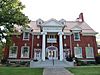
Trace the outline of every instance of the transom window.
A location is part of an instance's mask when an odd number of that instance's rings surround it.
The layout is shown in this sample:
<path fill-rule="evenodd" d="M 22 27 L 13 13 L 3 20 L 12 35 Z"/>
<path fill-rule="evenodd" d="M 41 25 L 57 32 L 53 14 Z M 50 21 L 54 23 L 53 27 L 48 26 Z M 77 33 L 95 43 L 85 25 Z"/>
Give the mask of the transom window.
<path fill-rule="evenodd" d="M 79 32 L 75 32 L 77 33 L 74 33 L 74 41 L 80 41 L 80 36 Z"/>
<path fill-rule="evenodd" d="M 47 35 L 47 38 L 56 38 L 56 35 Z"/>
<path fill-rule="evenodd" d="M 29 46 L 23 46 L 21 50 L 21 58 L 29 58 Z"/>
<path fill-rule="evenodd" d="M 11 46 L 9 52 L 9 58 L 17 58 L 17 53 L 18 47 L 16 46 Z"/>
<path fill-rule="evenodd" d="M 82 58 L 82 47 L 74 47 L 74 49 L 75 57 L 80 58 Z"/>
<path fill-rule="evenodd" d="M 94 56 L 93 47 L 86 47 L 86 58 L 94 58 Z"/>
<path fill-rule="evenodd" d="M 29 32 L 24 32 L 23 35 L 23 40 L 29 40 Z"/>

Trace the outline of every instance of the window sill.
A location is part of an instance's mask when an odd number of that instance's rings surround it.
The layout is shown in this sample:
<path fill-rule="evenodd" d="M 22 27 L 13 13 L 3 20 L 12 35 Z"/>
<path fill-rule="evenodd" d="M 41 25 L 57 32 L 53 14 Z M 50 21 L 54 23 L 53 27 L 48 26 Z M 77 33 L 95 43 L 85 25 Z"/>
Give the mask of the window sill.
<path fill-rule="evenodd" d="M 25 41 L 29 41 L 29 37 L 28 39 L 22 39 Z"/>
<path fill-rule="evenodd" d="M 82 41 L 80 39 L 78 40 L 74 39 L 74 41 Z"/>
<path fill-rule="evenodd" d="M 18 57 L 9 56 L 9 58 L 16 58 Z"/>
<path fill-rule="evenodd" d="M 20 57 L 23 58 L 30 58 L 28 57 Z"/>
<path fill-rule="evenodd" d="M 90 59 L 95 57 L 87 57 L 85 58 L 90 58 Z"/>

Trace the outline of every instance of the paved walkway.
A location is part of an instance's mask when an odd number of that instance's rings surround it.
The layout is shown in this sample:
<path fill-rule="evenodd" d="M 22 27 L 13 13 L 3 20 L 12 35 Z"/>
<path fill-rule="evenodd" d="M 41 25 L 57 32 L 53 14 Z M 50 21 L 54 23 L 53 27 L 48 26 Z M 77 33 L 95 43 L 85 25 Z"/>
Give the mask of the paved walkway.
<path fill-rule="evenodd" d="M 43 72 L 43 75 L 73 75 L 73 74 L 69 72 L 69 71 L 64 68 L 45 68 Z"/>

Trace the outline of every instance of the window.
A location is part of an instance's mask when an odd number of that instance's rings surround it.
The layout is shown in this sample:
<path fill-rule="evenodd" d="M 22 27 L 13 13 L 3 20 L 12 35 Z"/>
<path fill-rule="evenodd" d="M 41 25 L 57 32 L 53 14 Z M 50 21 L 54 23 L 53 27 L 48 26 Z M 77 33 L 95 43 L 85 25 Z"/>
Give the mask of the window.
<path fill-rule="evenodd" d="M 29 46 L 23 46 L 21 50 L 21 58 L 29 58 Z"/>
<path fill-rule="evenodd" d="M 47 38 L 52 38 L 50 39 L 55 38 L 56 38 L 56 35 L 48 35 Z"/>
<path fill-rule="evenodd" d="M 23 35 L 23 40 L 29 40 L 29 32 L 24 32 Z"/>
<path fill-rule="evenodd" d="M 77 33 L 74 33 L 74 39 L 75 41 L 79 41 L 80 39 L 80 35 L 77 31 Z"/>
<path fill-rule="evenodd" d="M 93 47 L 86 47 L 86 58 L 94 58 L 94 56 Z"/>
<path fill-rule="evenodd" d="M 80 58 L 82 58 L 82 48 L 80 47 L 74 47 L 74 49 L 75 57 Z"/>
<path fill-rule="evenodd" d="M 11 46 L 9 52 L 9 58 L 17 58 L 17 53 L 18 47 L 16 46 Z"/>

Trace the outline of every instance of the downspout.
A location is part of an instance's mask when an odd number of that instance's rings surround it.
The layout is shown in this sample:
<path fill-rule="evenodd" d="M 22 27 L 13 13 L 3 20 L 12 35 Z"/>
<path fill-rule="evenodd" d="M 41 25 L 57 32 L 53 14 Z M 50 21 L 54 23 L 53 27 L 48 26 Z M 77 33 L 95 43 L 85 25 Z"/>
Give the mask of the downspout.
<path fill-rule="evenodd" d="M 71 56 L 72 58 L 72 43 L 71 36 L 71 32 L 70 35 L 70 44 Z"/>
<path fill-rule="evenodd" d="M 33 43 L 34 35 L 32 33 L 32 44 L 31 48 L 32 46 L 31 51 L 31 61 L 33 58 Z"/>

